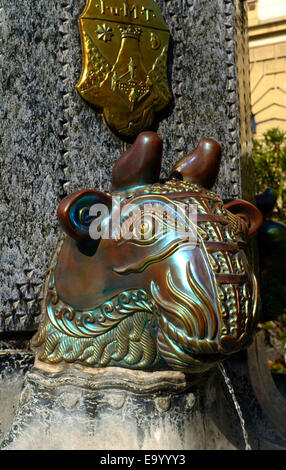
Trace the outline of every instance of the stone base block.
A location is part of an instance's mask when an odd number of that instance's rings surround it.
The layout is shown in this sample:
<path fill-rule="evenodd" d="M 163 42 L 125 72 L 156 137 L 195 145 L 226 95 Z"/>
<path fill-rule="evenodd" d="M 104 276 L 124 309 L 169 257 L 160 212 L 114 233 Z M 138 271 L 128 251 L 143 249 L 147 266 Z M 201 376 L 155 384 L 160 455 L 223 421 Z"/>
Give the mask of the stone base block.
<path fill-rule="evenodd" d="M 59 367 L 51 369 L 36 363 L 25 377 L 14 422 L 1 445 L 2 450 L 28 449 L 33 450 L 88 450 L 123 450 L 182 449 L 186 450 L 209 449 L 234 449 L 233 445 L 226 439 L 203 410 L 208 405 L 201 403 L 204 396 L 209 404 L 215 399 L 209 384 L 210 375 L 191 380 L 183 373 L 166 371 L 149 373 L 118 368 L 97 369 L 89 373 L 83 372 L 82 367 L 63 370 Z M 201 390 L 208 390 L 207 397 Z"/>

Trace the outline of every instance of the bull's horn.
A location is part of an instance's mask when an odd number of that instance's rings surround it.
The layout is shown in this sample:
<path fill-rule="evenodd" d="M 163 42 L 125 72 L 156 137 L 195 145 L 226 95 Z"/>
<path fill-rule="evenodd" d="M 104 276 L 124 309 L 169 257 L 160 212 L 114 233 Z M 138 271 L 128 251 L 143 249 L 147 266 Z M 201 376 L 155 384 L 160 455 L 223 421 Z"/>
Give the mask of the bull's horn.
<path fill-rule="evenodd" d="M 171 171 L 170 178 L 176 178 L 188 182 L 200 185 L 208 189 L 212 187 L 216 180 L 219 170 L 221 155 L 221 147 L 218 142 L 212 139 L 202 139 L 193 152 L 185 156 L 177 162 Z"/>
<path fill-rule="evenodd" d="M 112 177 L 112 191 L 124 190 L 125 189 L 136 186 L 155 183 L 159 181 L 162 156 L 162 140 L 155 132 L 142 132 L 137 137 L 132 146 L 124 153 L 120 157 L 113 168 Z"/>

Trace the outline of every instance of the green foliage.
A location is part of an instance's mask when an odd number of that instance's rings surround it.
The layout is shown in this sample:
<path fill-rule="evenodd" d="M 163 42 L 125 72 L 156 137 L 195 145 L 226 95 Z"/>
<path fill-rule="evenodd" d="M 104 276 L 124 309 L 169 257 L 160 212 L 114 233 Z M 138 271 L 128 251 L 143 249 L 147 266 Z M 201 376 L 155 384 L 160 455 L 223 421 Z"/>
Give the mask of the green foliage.
<path fill-rule="evenodd" d="M 286 372 L 285 364 L 281 363 L 283 362 L 275 361 L 269 361 L 268 364 L 271 371 L 271 372 L 285 374 Z"/>
<path fill-rule="evenodd" d="M 266 343 L 272 350 L 276 359 L 268 361 L 268 365 L 271 371 L 273 372 L 286 374 L 286 361 L 285 363 L 286 355 L 286 314 L 282 314 L 273 321 L 268 321 L 259 325 L 264 330 L 265 334 L 265 339 Z"/>
<path fill-rule="evenodd" d="M 259 324 L 264 329 L 266 342 L 273 352 L 276 359 L 267 361 L 271 372 L 286 374 L 286 346 L 285 273 L 285 238 L 276 238 L 273 231 L 271 240 L 275 244 L 271 246 L 270 255 L 271 259 L 267 259 L 267 252 L 263 259 L 263 263 L 264 268 L 261 273 L 261 295 L 263 308 L 269 321 Z M 269 218 L 286 224 L 286 131 L 279 130 L 278 128 L 273 128 L 265 132 L 261 140 L 254 139 L 254 158 L 256 178 L 256 194 L 264 191 L 265 189 L 270 188 L 277 192 L 278 198 L 273 213 Z M 264 256 L 263 249 L 260 255 Z M 269 249 L 266 245 L 265 250 Z"/>
<path fill-rule="evenodd" d="M 286 223 L 286 131 L 282 131 L 277 128 L 272 128 L 263 134 L 263 139 L 261 140 L 253 139 L 254 149 L 254 158 L 256 177 L 257 193 L 263 192 L 267 188 L 271 188 L 277 191 L 278 195 L 278 198 L 273 216 L 273 219 L 276 219 Z"/>

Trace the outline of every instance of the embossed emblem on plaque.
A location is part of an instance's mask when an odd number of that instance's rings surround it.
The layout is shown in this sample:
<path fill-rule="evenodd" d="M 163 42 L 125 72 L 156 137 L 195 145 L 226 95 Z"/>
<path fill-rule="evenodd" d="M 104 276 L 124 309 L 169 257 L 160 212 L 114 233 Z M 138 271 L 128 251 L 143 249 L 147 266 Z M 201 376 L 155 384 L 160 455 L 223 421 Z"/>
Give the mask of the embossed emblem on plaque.
<path fill-rule="evenodd" d="M 129 2 L 121 0 L 88 0 L 87 6 L 80 19 L 80 28 L 84 53 L 82 75 L 76 88 L 82 97 L 93 106 L 103 109 L 104 118 L 111 129 L 121 137 L 134 137 L 141 131 L 150 127 L 154 117 L 154 113 L 165 107 L 171 98 L 167 77 L 167 59 L 169 35 L 169 30 L 158 7 L 153 0 L 129 0 Z"/>

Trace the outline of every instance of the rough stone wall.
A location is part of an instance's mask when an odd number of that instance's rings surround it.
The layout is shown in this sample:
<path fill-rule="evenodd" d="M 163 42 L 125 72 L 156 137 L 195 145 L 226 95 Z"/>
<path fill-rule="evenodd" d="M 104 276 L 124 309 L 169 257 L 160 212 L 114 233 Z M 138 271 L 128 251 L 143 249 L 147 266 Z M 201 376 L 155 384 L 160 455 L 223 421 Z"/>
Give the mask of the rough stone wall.
<path fill-rule="evenodd" d="M 1 79 L 1 150 L 0 221 L 1 253 L 0 332 L 36 330 L 38 323 L 43 282 L 53 252 L 61 235 L 56 215 L 56 208 L 62 197 L 76 190 L 89 187 L 107 190 L 113 165 L 126 146 L 107 128 L 100 115 L 89 107 L 76 93 L 75 86 L 79 78 L 82 64 L 81 47 L 77 22 L 86 0 L 32 1 L 0 0 L 0 13 L 2 26 Z M 243 0 L 158 0 L 171 32 L 168 72 L 173 99 L 170 105 L 157 117 L 152 129 L 158 132 L 164 140 L 164 156 L 162 176 L 166 176 L 173 163 L 185 153 L 190 152 L 202 137 L 216 138 L 223 146 L 223 160 L 216 190 L 224 199 L 244 195 L 251 199 L 253 182 L 249 175 L 242 181 L 243 168 L 249 168 L 250 136 L 242 130 L 249 112 L 249 98 L 245 84 L 248 79 L 246 65 L 237 60 L 237 53 L 244 52 L 246 19 Z M 237 79 L 244 69 L 244 84 Z"/>

